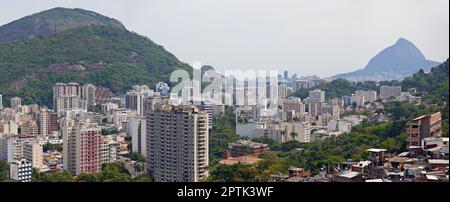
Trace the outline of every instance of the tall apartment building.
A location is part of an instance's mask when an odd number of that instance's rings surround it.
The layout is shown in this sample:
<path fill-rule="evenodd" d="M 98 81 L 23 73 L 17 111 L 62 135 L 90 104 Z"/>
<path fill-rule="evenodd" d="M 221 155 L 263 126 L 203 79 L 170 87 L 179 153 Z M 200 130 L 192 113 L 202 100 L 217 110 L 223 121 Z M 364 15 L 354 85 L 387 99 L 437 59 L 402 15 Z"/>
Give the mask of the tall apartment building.
<path fill-rule="evenodd" d="M 53 132 L 58 131 L 58 117 L 57 113 L 53 112 L 49 112 L 49 115 L 48 128 L 50 135 Z"/>
<path fill-rule="evenodd" d="M 40 145 L 39 141 L 32 141 L 24 143 L 23 148 L 23 158 L 25 159 L 32 164 L 32 167 L 38 169 L 42 169 L 43 167 L 43 149 L 42 145 Z"/>
<path fill-rule="evenodd" d="M 145 116 L 149 110 L 154 110 L 155 108 L 155 106 L 160 105 L 169 104 L 169 99 L 160 97 L 158 96 L 150 96 L 152 97 L 147 97 L 143 99 L 143 116 Z"/>
<path fill-rule="evenodd" d="M 298 81 L 294 81 L 293 84 L 293 88 L 294 92 L 296 92 L 301 89 L 307 88 L 311 87 L 309 85 L 309 81 L 301 80 L 296 80 Z"/>
<path fill-rule="evenodd" d="M 143 117 L 139 117 L 135 118 L 131 118 L 129 122 L 128 130 L 128 134 L 131 136 L 132 140 L 132 150 L 133 152 L 137 152 L 141 154 L 145 157 L 147 157 L 146 148 L 147 150 L 147 136 L 146 119 Z"/>
<path fill-rule="evenodd" d="M 310 101 L 308 103 L 308 113 L 310 117 L 316 117 L 324 112 L 325 103 L 324 102 L 320 102 Z"/>
<path fill-rule="evenodd" d="M 301 122 L 283 122 L 281 123 L 280 124 L 280 132 L 282 136 L 282 138 L 281 142 L 293 141 L 304 142 L 310 142 L 311 134 L 311 129 L 309 123 Z"/>
<path fill-rule="evenodd" d="M 20 133 L 24 135 L 30 135 L 35 136 L 39 135 L 39 128 L 35 120 L 29 120 L 20 126 L 21 131 Z"/>
<path fill-rule="evenodd" d="M 360 107 L 364 106 L 364 105 L 366 101 L 364 96 L 355 95 L 355 94 L 351 96 L 352 104 L 352 106 L 354 102 L 356 105 L 356 107 Z"/>
<path fill-rule="evenodd" d="M 45 136 L 49 134 L 50 134 L 49 129 L 49 121 L 50 117 L 49 112 L 45 111 L 41 111 L 37 116 L 37 121 L 39 132 L 39 133 L 41 136 Z"/>
<path fill-rule="evenodd" d="M 14 160 L 14 161 L 10 163 L 10 179 L 21 182 L 30 182 L 32 177 L 32 164 L 25 159 L 17 159 L 19 160 Z"/>
<path fill-rule="evenodd" d="M 376 101 L 377 99 L 377 92 L 373 90 L 368 90 L 370 91 L 355 91 L 355 96 L 364 97 L 364 101 L 367 102 L 371 103 Z"/>
<path fill-rule="evenodd" d="M 143 111 L 143 96 L 141 93 L 134 91 L 130 91 L 126 93 L 125 98 L 125 108 L 129 110 L 133 111 L 140 115 L 142 115 Z"/>
<path fill-rule="evenodd" d="M 302 103 L 300 98 L 299 98 L 291 97 L 293 98 L 288 98 L 283 101 L 282 106 L 283 111 L 287 112 L 290 111 L 295 111 L 295 113 L 302 115 L 306 114 L 305 113 L 305 105 Z"/>
<path fill-rule="evenodd" d="M 207 171 L 208 161 L 208 140 L 209 136 L 208 127 L 208 114 L 196 107 L 192 106 L 179 106 L 163 105 L 147 114 L 147 155 L 149 171 L 154 175 L 155 181 L 160 182 L 196 182 L 205 179 L 208 175 Z"/>
<path fill-rule="evenodd" d="M 198 106 L 200 110 L 204 111 L 208 113 L 208 129 L 211 130 L 212 130 L 213 125 L 214 111 L 214 104 L 210 103 L 203 103 L 199 106 Z"/>
<path fill-rule="evenodd" d="M 381 86 L 380 89 L 380 98 L 384 100 L 390 99 L 392 97 L 399 97 L 401 94 L 401 86 Z"/>
<path fill-rule="evenodd" d="M 18 133 L 18 124 L 14 121 L 13 120 L 7 121 L 0 120 L 0 138 L 1 136 L 1 135 L 6 134 L 13 135 L 17 135 Z"/>
<path fill-rule="evenodd" d="M 36 137 L 29 135 L 10 135 L 6 136 L 3 136 L 0 140 L 0 160 L 3 160 L 9 162 L 13 162 L 14 160 L 21 159 L 24 157 L 24 144 L 27 143 L 31 142 L 36 141 Z"/>
<path fill-rule="evenodd" d="M 0 110 L 3 109 L 3 97 L 0 93 Z"/>
<path fill-rule="evenodd" d="M 344 105 L 349 106 L 351 106 L 353 102 L 352 97 L 353 96 L 351 96 L 345 95 L 347 96 L 342 96 L 341 99 Z"/>
<path fill-rule="evenodd" d="M 309 96 L 308 101 L 315 102 L 323 102 L 321 103 L 325 102 L 325 91 L 324 91 L 317 89 L 316 90 L 310 91 L 309 92 Z"/>
<path fill-rule="evenodd" d="M 441 116 L 441 112 L 437 112 L 437 113 L 425 115 L 416 118 L 408 122 L 408 126 L 407 131 L 409 135 L 408 139 L 407 140 L 409 146 L 424 146 L 420 144 L 423 142 L 421 141 L 425 138 L 432 137 L 440 137 L 442 134 L 442 127 L 441 123 L 442 121 Z"/>
<path fill-rule="evenodd" d="M 20 97 L 13 97 L 12 99 L 11 97 L 10 104 L 11 108 L 13 108 L 13 109 L 17 107 L 22 105 L 22 102 Z"/>
<path fill-rule="evenodd" d="M 86 84 L 82 86 L 82 99 L 86 101 L 87 105 L 88 108 L 90 109 L 94 107 L 96 103 L 95 102 L 95 95 L 96 87 L 92 84 Z"/>
<path fill-rule="evenodd" d="M 101 128 L 97 124 L 80 122 L 81 121 L 75 122 L 72 127 L 69 120 L 67 124 L 62 125 L 63 145 L 63 166 L 64 170 L 70 171 L 72 175 L 76 176 L 83 173 L 95 173 L 101 171 L 101 158 L 100 154 L 101 142 Z"/>
<path fill-rule="evenodd" d="M 117 142 L 111 141 L 103 140 L 101 141 L 100 152 L 100 156 L 101 164 L 106 163 L 112 163 L 117 161 L 118 157 L 118 149 L 119 145 Z"/>
<path fill-rule="evenodd" d="M 56 83 L 53 87 L 53 108 L 55 112 L 59 115 L 63 110 L 76 110 L 83 109 L 87 106 L 85 106 L 85 101 L 81 100 L 81 88 L 79 84 L 77 83 Z"/>
<path fill-rule="evenodd" d="M 339 105 L 335 104 L 325 104 L 323 111 L 326 113 L 330 114 L 333 118 L 339 119 L 340 117 L 340 113 L 341 109 Z"/>
<path fill-rule="evenodd" d="M 153 96 L 154 92 L 150 90 L 148 86 L 144 85 L 138 86 L 140 85 L 135 85 L 137 86 L 133 86 L 133 90 L 127 92 L 125 96 L 125 108 L 134 112 L 138 115 L 145 115 L 144 108 L 144 99 L 148 97 Z"/>
<path fill-rule="evenodd" d="M 287 88 L 288 90 L 287 84 L 281 83 L 278 86 L 278 97 L 281 98 L 285 98 L 288 96 L 288 92 Z"/>

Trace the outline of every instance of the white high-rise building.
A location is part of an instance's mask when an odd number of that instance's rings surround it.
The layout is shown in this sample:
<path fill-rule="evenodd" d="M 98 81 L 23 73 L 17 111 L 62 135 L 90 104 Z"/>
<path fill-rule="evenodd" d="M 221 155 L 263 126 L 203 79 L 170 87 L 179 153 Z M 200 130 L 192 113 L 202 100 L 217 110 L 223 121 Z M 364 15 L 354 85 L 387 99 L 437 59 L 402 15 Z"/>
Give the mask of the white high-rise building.
<path fill-rule="evenodd" d="M 309 96 L 308 101 L 315 102 L 323 102 L 321 103 L 325 102 L 325 91 L 324 91 L 317 89 L 316 90 L 310 91 L 309 92 Z"/>
<path fill-rule="evenodd" d="M 144 99 L 146 98 L 154 95 L 154 91 L 150 90 L 148 86 L 144 85 L 135 85 L 137 86 L 133 86 L 133 90 L 127 92 L 125 96 L 125 107 L 126 109 L 136 113 L 137 115 L 141 115 L 141 116 L 145 115 L 144 112 Z"/>
<path fill-rule="evenodd" d="M 105 140 L 103 140 L 101 141 L 100 152 L 100 159 L 102 164 L 105 163 L 112 163 L 117 161 L 118 157 L 118 149 L 119 145 L 117 142 Z"/>
<path fill-rule="evenodd" d="M 95 95 L 96 87 L 92 84 L 84 84 L 82 88 L 82 99 L 86 101 L 87 103 L 87 107 L 90 109 L 94 107 L 96 103 L 95 102 Z"/>
<path fill-rule="evenodd" d="M 1 136 L 6 134 L 11 135 L 16 135 L 18 134 L 18 130 L 19 126 L 14 120 L 6 121 L 0 120 L 0 137 L 3 137 Z"/>
<path fill-rule="evenodd" d="M 380 89 L 380 98 L 384 100 L 390 99 L 392 97 L 396 98 L 400 96 L 401 94 L 401 86 L 381 86 Z"/>
<path fill-rule="evenodd" d="M 3 97 L 0 93 L 0 110 L 3 109 Z"/>
<path fill-rule="evenodd" d="M 8 162 L 12 162 L 15 160 L 20 159 L 24 157 L 24 144 L 27 143 L 31 142 L 36 141 L 36 137 L 29 135 L 10 135 L 6 136 L 3 136 L 0 140 L 0 160 L 3 160 Z"/>
<path fill-rule="evenodd" d="M 282 83 L 283 84 L 279 84 L 278 87 L 278 96 L 281 98 L 286 98 L 288 96 L 287 85 Z"/>
<path fill-rule="evenodd" d="M 33 168 L 40 169 L 44 168 L 43 167 L 43 148 L 38 141 L 32 141 L 25 143 L 23 146 L 23 156 L 27 161 L 31 163 Z"/>
<path fill-rule="evenodd" d="M 18 159 L 11 162 L 10 167 L 10 179 L 21 182 L 30 182 L 32 177 L 32 164 L 25 159 Z"/>
<path fill-rule="evenodd" d="M 55 112 L 59 115 L 61 115 L 61 112 L 65 110 L 86 110 L 87 104 L 86 106 L 86 101 L 81 100 L 81 88 L 79 84 L 77 83 L 56 83 L 53 87 L 53 108 Z"/>
<path fill-rule="evenodd" d="M 366 101 L 364 96 L 354 95 L 353 94 L 351 98 L 353 102 L 353 103 L 351 104 L 356 103 L 356 107 L 360 107 L 364 106 L 364 105 Z"/>
<path fill-rule="evenodd" d="M 371 91 L 355 91 L 355 96 L 362 97 L 363 97 L 365 102 L 367 102 L 371 103 L 376 101 L 377 99 L 377 92 L 373 90 L 369 90 Z"/>
<path fill-rule="evenodd" d="M 147 114 L 147 147 L 148 167 L 150 172 L 154 175 L 155 181 L 160 182 L 195 182 L 203 180 L 208 176 L 207 168 L 208 166 L 208 138 L 209 134 L 208 129 L 208 114 L 196 107 L 192 106 L 179 106 L 163 105 Z"/>
<path fill-rule="evenodd" d="M 320 102 L 309 101 L 308 104 L 308 113 L 310 117 L 316 117 L 324 112 L 324 108 L 325 104 L 326 103 Z"/>
<path fill-rule="evenodd" d="M 282 136 L 282 142 L 292 141 L 305 142 L 310 142 L 311 131 L 309 123 L 301 122 L 283 122 L 280 124 L 280 128 Z"/>
<path fill-rule="evenodd" d="M 131 118 L 129 122 L 128 130 L 128 134 L 131 136 L 132 140 L 132 150 L 133 152 L 137 152 L 141 154 L 145 157 L 147 157 L 146 148 L 147 150 L 147 136 L 146 119 L 143 117 L 139 117 L 135 118 Z"/>
<path fill-rule="evenodd" d="M 46 135 L 50 134 L 49 127 L 50 116 L 49 112 L 45 111 L 40 111 L 38 115 L 37 122 L 39 130 L 39 134 L 42 136 L 46 136 Z"/>

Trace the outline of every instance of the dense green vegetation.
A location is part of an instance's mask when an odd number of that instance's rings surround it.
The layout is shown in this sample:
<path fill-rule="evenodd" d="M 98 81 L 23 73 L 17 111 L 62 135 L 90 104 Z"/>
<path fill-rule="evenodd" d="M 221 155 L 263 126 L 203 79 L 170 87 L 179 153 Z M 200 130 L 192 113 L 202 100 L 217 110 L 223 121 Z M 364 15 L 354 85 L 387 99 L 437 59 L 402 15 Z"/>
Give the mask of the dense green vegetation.
<path fill-rule="evenodd" d="M 147 174 L 143 175 L 133 178 L 130 174 L 125 167 L 123 163 L 118 162 L 116 163 L 108 163 L 102 165 L 102 171 L 98 173 L 86 174 L 82 174 L 74 178 L 69 172 L 41 173 L 37 172 L 33 172 L 32 181 L 35 182 L 149 182 L 153 181 L 152 177 Z"/>
<path fill-rule="evenodd" d="M 31 181 L 34 182 L 74 182 L 75 180 L 71 173 L 67 171 L 62 172 L 46 173 L 42 173 L 35 170 L 33 170 L 33 173 Z"/>
<path fill-rule="evenodd" d="M 216 165 L 218 158 L 221 158 L 227 148 L 227 143 L 235 141 L 240 138 L 235 129 L 236 123 L 236 117 L 232 107 L 227 107 L 223 116 L 223 117 L 213 119 L 213 126 L 212 131 L 209 138 L 209 150 L 210 156 L 209 154 L 211 165 Z"/>
<path fill-rule="evenodd" d="M 422 70 L 415 74 L 409 77 L 407 77 L 402 81 L 382 81 L 377 83 L 372 81 L 358 82 L 351 82 L 345 79 L 337 79 L 330 82 L 306 89 L 301 89 L 293 94 L 293 95 L 303 99 L 308 97 L 308 92 L 312 90 L 318 89 L 326 91 L 327 98 L 341 97 L 345 95 L 351 95 L 357 90 L 375 90 L 379 92 L 379 86 L 384 85 L 398 85 L 402 86 L 403 92 L 413 87 L 418 91 L 417 95 L 422 96 L 423 100 L 429 103 L 441 104 L 444 102 L 448 103 L 449 93 L 449 73 L 448 58 L 447 61 L 436 67 L 432 68 L 430 72 L 426 73 Z"/>
<path fill-rule="evenodd" d="M 9 174 L 9 165 L 6 161 L 0 160 L 0 182 L 8 181 L 9 177 L 8 178 Z"/>
<path fill-rule="evenodd" d="M 47 143 L 43 145 L 43 151 L 45 152 L 51 150 L 55 150 L 61 152 L 62 152 L 63 148 L 63 145 L 61 144 L 53 144 Z"/>
<path fill-rule="evenodd" d="M 410 77 L 405 78 L 401 83 L 403 89 L 415 88 L 420 96 L 422 96 L 424 101 L 441 105 L 445 102 L 448 104 L 449 100 L 449 67 L 448 60 L 436 67 L 432 68 L 429 73 L 425 73 L 422 70 Z"/>
<path fill-rule="evenodd" d="M 353 94 L 356 90 L 377 90 L 377 86 L 376 82 L 371 81 L 359 82 L 351 82 L 345 79 L 337 79 L 327 83 L 326 83 L 313 87 L 304 89 L 300 89 L 298 92 L 294 93 L 294 96 L 299 97 L 303 99 L 307 97 L 308 97 L 308 92 L 313 90 L 318 89 L 326 91 L 326 94 L 327 98 L 334 98 L 338 97 L 339 98 L 345 95 L 349 95 Z"/>
<path fill-rule="evenodd" d="M 178 69 L 184 69 L 188 71 L 192 71 L 188 65 L 180 62 L 177 58 L 160 46 L 154 43 L 149 39 L 119 28 L 104 26 L 91 26 L 66 31 L 49 37 L 18 41 L 0 45 L 0 73 L 2 80 L 0 84 L 0 91 L 6 101 L 13 96 L 20 96 L 25 104 L 36 103 L 40 105 L 52 106 L 52 87 L 55 82 L 67 82 L 92 83 L 98 86 L 108 87 L 115 93 L 123 93 L 135 84 L 145 84 L 153 86 L 156 82 L 161 81 L 169 82 L 169 78 L 172 71 Z M 87 69 L 79 72 L 79 66 Z"/>
<path fill-rule="evenodd" d="M 131 160 L 140 162 L 144 162 L 146 161 L 144 156 L 138 152 L 131 152 L 129 156 Z"/>

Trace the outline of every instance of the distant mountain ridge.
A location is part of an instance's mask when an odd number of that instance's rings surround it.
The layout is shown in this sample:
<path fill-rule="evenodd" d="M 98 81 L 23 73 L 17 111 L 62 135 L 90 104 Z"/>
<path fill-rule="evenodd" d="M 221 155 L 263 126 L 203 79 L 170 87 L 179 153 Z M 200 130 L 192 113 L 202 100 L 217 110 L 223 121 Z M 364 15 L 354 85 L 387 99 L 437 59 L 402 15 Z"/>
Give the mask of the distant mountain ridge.
<path fill-rule="evenodd" d="M 385 49 L 371 59 L 364 69 L 358 70 L 353 72 L 336 75 L 332 78 L 344 78 L 353 81 L 360 81 L 371 80 L 375 81 L 392 80 L 402 80 L 404 77 L 409 76 L 421 69 L 428 71 L 433 67 L 438 65 L 441 63 L 428 60 L 425 57 L 419 49 L 412 43 L 404 38 L 399 38 L 395 44 Z"/>
<path fill-rule="evenodd" d="M 25 17 L 2 26 L 0 26 L 0 44 L 18 40 L 30 39 L 38 37 L 45 37 L 63 32 L 71 29 L 75 29 L 81 27 L 102 25 L 103 26 L 110 26 L 118 28 L 125 29 L 125 26 L 117 20 L 102 15 L 95 12 L 76 8 L 77 9 L 62 8 L 58 7 L 28 16 Z"/>

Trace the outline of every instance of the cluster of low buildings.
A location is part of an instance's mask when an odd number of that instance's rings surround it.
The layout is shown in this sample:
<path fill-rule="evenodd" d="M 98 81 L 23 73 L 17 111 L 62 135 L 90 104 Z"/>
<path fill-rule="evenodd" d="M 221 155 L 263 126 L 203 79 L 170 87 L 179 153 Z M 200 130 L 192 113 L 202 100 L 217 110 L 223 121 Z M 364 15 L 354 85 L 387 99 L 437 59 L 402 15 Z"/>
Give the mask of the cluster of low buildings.
<path fill-rule="evenodd" d="M 235 142 L 228 143 L 228 147 L 226 151 L 225 151 L 223 155 L 223 159 L 219 161 L 220 164 L 229 165 L 233 165 L 238 163 L 245 164 L 254 164 L 262 160 L 260 157 L 261 154 L 270 150 L 268 144 L 259 143 L 248 140 L 239 140 Z"/>
<path fill-rule="evenodd" d="M 367 159 L 357 162 L 350 160 L 343 162 L 335 162 L 325 166 L 318 175 L 312 176 L 308 175 L 292 177 L 291 176 L 275 175 L 271 176 L 273 181 L 302 182 L 448 182 L 449 178 L 449 155 L 448 151 L 449 145 L 449 137 L 441 137 L 441 112 L 418 117 L 408 122 L 408 138 L 404 140 L 407 144 L 407 150 L 399 153 L 389 153 L 388 149 L 378 148 L 373 148 L 367 149 Z"/>

